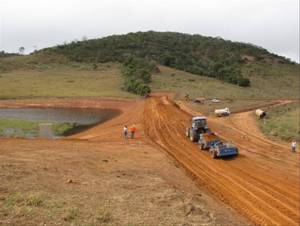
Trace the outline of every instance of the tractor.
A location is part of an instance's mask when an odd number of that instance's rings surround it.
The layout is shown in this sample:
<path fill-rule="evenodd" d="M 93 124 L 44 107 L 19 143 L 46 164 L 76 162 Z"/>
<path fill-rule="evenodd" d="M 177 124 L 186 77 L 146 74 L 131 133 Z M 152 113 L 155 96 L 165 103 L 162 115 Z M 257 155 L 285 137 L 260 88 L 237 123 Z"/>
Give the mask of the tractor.
<path fill-rule="evenodd" d="M 191 127 L 187 128 L 186 129 L 186 137 L 187 137 L 193 142 L 198 142 L 199 138 L 200 138 L 200 134 L 206 133 L 209 129 L 207 125 L 207 122 L 206 117 L 202 116 L 195 116 L 197 117 L 193 117 L 191 123 Z"/>
<path fill-rule="evenodd" d="M 234 156 L 239 154 L 238 149 L 236 146 L 229 142 L 227 142 L 223 140 L 210 130 L 207 125 L 207 121 L 206 117 L 202 116 L 197 116 L 192 118 L 191 123 L 191 127 L 186 128 L 186 137 L 187 137 L 193 142 L 198 142 L 199 146 L 201 150 L 208 150 L 212 158 L 222 157 L 229 156 Z"/>

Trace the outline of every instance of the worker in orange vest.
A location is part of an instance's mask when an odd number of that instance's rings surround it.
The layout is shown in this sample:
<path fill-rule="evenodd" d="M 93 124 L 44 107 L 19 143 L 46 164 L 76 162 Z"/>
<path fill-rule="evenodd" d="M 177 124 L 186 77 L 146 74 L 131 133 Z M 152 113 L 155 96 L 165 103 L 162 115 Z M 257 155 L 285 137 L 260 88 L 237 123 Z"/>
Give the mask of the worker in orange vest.
<path fill-rule="evenodd" d="M 131 139 L 133 139 L 136 131 L 136 129 L 135 125 L 131 125 L 133 126 L 130 128 L 131 135 Z"/>

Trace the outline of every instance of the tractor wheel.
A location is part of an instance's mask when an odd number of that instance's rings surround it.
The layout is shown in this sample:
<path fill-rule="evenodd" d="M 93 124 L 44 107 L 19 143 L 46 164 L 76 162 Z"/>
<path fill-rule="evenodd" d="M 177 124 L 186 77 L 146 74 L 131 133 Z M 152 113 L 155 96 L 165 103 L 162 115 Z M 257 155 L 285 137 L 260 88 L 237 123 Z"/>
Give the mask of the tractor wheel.
<path fill-rule="evenodd" d="M 190 131 L 189 137 L 192 142 L 194 142 L 194 133 Z"/>
<path fill-rule="evenodd" d="M 202 150 L 204 150 L 204 145 L 205 144 L 201 143 L 200 148 Z"/>
<path fill-rule="evenodd" d="M 189 137 L 190 135 L 190 128 L 187 128 L 185 133 L 186 137 Z"/>
<path fill-rule="evenodd" d="M 210 155 L 214 160 L 217 156 L 215 151 L 211 149 L 209 152 L 210 152 Z"/>
<path fill-rule="evenodd" d="M 198 141 L 197 140 L 197 133 L 196 133 L 192 130 L 191 129 L 189 133 L 191 133 L 189 135 L 191 136 L 189 136 L 191 141 L 194 142 Z"/>

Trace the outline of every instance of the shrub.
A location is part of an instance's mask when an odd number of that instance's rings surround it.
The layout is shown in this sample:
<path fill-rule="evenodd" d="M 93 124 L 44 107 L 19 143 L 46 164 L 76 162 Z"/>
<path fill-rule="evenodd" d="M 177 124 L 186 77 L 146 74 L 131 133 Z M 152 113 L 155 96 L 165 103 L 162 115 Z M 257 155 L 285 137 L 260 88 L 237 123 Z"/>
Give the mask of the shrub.
<path fill-rule="evenodd" d="M 133 57 L 132 58 L 131 56 L 126 59 L 124 64 L 123 65 L 122 74 L 124 78 L 124 87 L 126 91 L 134 93 L 143 96 L 151 92 L 150 88 L 147 84 L 151 83 L 151 72 L 155 69 L 156 65 L 152 62 L 148 63 L 146 60 Z"/>
<path fill-rule="evenodd" d="M 250 80 L 247 78 L 240 78 L 238 81 L 238 85 L 242 87 L 249 87 L 250 85 Z"/>

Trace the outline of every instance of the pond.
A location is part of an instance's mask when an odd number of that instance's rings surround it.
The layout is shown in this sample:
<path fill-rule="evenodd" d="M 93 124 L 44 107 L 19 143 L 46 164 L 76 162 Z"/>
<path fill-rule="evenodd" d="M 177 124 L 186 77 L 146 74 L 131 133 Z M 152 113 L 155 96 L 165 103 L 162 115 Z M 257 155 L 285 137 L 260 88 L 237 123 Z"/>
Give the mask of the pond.
<path fill-rule="evenodd" d="M 42 123 L 51 123 L 52 129 L 53 127 L 54 136 L 65 136 L 77 133 L 82 131 L 95 125 L 103 122 L 118 115 L 120 111 L 113 109 L 91 109 L 69 108 L 28 108 L 16 109 L 10 108 L 8 109 L 0 109 L 0 136 L 13 137 L 15 136 L 20 137 L 34 137 L 38 136 L 39 132 L 39 126 Z"/>

